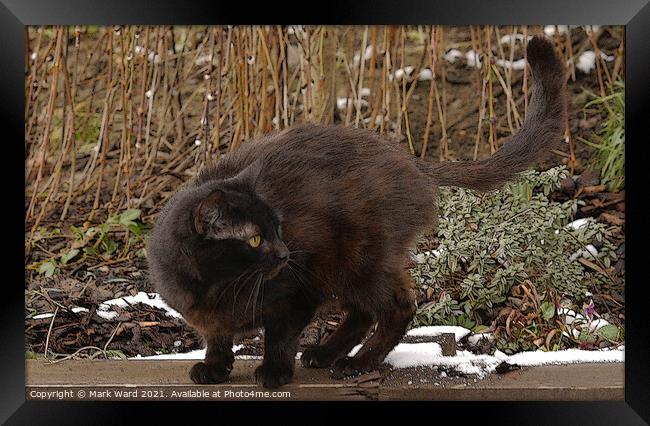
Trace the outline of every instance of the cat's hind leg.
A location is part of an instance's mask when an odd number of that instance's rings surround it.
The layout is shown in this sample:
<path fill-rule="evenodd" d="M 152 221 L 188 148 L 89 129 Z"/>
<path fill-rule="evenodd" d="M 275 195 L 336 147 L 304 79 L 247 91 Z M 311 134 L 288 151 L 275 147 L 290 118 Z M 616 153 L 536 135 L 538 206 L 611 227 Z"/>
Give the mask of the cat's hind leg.
<path fill-rule="evenodd" d="M 350 350 L 364 338 L 373 322 L 373 318 L 370 314 L 354 308 L 350 308 L 345 320 L 324 343 L 306 349 L 301 356 L 301 362 L 304 367 L 315 368 L 323 368 L 331 366 L 336 360 L 348 354 Z"/>
<path fill-rule="evenodd" d="M 390 274 L 385 274 L 381 279 L 392 281 L 384 284 L 393 288 L 392 297 L 387 300 L 384 306 L 379 307 L 376 313 L 377 323 L 376 329 L 356 354 L 352 357 L 344 357 L 337 360 L 333 366 L 333 377 L 340 378 L 361 374 L 375 369 L 380 366 L 388 353 L 397 345 L 404 334 L 409 323 L 412 319 L 416 310 L 416 302 L 414 286 L 410 278 L 404 270 Z"/>

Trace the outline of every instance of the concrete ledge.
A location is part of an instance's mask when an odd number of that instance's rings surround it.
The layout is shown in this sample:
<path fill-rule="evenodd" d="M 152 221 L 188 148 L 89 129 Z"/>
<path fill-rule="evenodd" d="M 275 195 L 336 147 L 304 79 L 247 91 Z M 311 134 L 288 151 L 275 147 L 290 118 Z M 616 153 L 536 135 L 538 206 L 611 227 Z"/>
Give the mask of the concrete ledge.
<path fill-rule="evenodd" d="M 332 380 L 327 370 L 307 369 L 297 366 L 293 382 L 273 392 L 255 385 L 252 373 L 260 362 L 256 360 L 236 360 L 229 382 L 216 385 L 195 385 L 189 380 L 188 373 L 195 360 L 182 361 L 170 360 L 72 360 L 54 364 L 39 360 L 27 360 L 26 365 L 26 399 L 97 400 L 288 400 L 533 400 L 624 400 L 624 365 L 619 363 L 559 365 L 526 368 L 499 375 L 495 374 L 481 380 L 462 377 L 448 377 L 431 368 L 406 369 L 371 373 L 354 379 Z"/>

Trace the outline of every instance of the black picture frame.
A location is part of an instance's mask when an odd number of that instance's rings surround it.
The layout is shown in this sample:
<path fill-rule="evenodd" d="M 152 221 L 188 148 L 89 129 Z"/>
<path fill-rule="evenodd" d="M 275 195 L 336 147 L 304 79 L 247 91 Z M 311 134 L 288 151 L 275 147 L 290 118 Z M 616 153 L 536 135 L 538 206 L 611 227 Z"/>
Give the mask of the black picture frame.
<path fill-rule="evenodd" d="M 371 407 L 348 403 L 333 408 L 323 403 L 281 405 L 241 403 L 199 404 L 177 403 L 171 404 L 94 402 L 70 403 L 25 401 L 24 312 L 24 287 L 20 282 L 20 268 L 25 256 L 17 247 L 25 243 L 22 228 L 5 222 L 3 235 L 11 237 L 11 245 L 5 243 L 5 277 L 0 299 L 4 302 L 0 324 L 0 420 L 9 424 L 105 424 L 133 420 L 133 411 L 150 416 L 167 416 L 169 411 L 179 412 L 186 419 L 200 408 L 209 410 L 214 421 L 220 421 L 228 408 L 249 420 L 256 416 L 267 419 L 275 415 L 281 420 L 298 413 L 306 421 L 334 416 L 344 418 L 339 408 L 345 408 L 345 416 L 394 415 L 404 420 L 413 415 L 423 415 L 438 423 L 445 412 L 468 421 L 506 424 L 643 424 L 650 421 L 650 369 L 647 362 L 650 328 L 644 318 L 648 298 L 643 267 L 648 232 L 644 227 L 643 204 L 647 173 L 642 162 L 648 159 L 646 114 L 650 90 L 648 75 L 650 68 L 650 5 L 647 0 L 518 1 L 508 0 L 377 1 L 357 0 L 353 2 L 330 1 L 307 4 L 303 2 L 248 4 L 244 3 L 199 1 L 195 2 L 127 0 L 95 2 L 79 0 L 0 0 L 0 111 L 5 119 L 2 135 L 3 147 L 15 150 L 3 162 L 2 198 L 6 198 L 4 210 L 15 215 L 16 224 L 24 218 L 24 193 L 16 176 L 24 175 L 17 141 L 24 140 L 24 42 L 26 25 L 77 24 L 424 24 L 451 25 L 484 24 L 606 24 L 626 25 L 626 124 L 629 144 L 626 148 L 626 242 L 628 246 L 626 262 L 626 327 L 625 402 L 477 402 L 455 403 L 381 404 Z"/>

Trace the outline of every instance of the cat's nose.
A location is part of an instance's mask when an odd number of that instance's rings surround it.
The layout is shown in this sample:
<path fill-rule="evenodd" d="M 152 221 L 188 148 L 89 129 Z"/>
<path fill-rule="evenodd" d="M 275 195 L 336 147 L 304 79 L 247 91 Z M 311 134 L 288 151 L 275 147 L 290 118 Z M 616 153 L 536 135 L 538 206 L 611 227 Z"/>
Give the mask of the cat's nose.
<path fill-rule="evenodd" d="M 290 254 L 288 249 L 280 249 L 276 254 L 277 257 L 279 261 L 285 262 L 286 261 L 289 259 L 289 254 Z"/>

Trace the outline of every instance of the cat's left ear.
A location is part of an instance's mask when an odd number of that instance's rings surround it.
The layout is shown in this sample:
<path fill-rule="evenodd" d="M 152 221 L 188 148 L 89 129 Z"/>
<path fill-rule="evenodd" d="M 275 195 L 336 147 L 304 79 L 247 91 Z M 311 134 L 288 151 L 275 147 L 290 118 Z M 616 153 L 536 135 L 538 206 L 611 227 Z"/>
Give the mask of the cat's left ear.
<path fill-rule="evenodd" d="M 255 187 L 263 167 L 262 160 L 256 160 L 248 166 L 243 170 L 233 177 L 227 180 L 230 182 L 244 184 L 248 186 L 252 189 L 256 188 Z"/>

